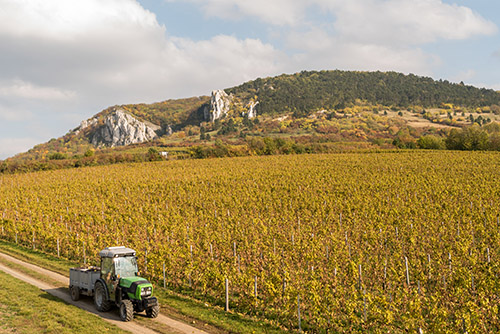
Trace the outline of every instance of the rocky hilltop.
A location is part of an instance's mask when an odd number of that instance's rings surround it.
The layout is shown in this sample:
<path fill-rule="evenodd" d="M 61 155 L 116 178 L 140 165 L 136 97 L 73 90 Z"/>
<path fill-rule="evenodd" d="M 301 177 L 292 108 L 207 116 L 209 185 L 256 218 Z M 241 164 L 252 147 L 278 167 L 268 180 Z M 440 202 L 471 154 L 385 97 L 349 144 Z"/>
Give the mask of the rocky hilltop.
<path fill-rule="evenodd" d="M 127 113 L 122 109 L 116 109 L 102 119 L 95 117 L 82 122 L 80 126 L 75 131 L 75 135 L 87 130 L 87 137 L 92 145 L 98 147 L 105 146 L 109 147 L 122 146 L 139 143 L 152 140 L 158 137 L 158 133 L 162 130 L 160 126 L 147 122 L 142 122 Z"/>
<path fill-rule="evenodd" d="M 173 131 L 170 125 L 158 124 L 145 120 L 140 120 L 124 109 L 126 107 L 114 107 L 87 120 L 82 121 L 79 127 L 72 132 L 76 135 L 83 134 L 92 145 L 96 147 L 112 147 L 123 146 L 151 141 L 165 135 L 171 135 Z M 233 95 L 229 95 L 223 90 L 214 90 L 211 94 L 210 101 L 206 103 L 201 107 L 202 111 L 202 121 L 214 123 L 216 120 L 220 120 L 228 117 L 235 105 L 235 100 Z M 256 117 L 256 107 L 259 102 L 249 101 L 242 110 L 240 116 L 248 118 L 252 118 Z M 237 102 L 241 105 L 243 102 Z"/>

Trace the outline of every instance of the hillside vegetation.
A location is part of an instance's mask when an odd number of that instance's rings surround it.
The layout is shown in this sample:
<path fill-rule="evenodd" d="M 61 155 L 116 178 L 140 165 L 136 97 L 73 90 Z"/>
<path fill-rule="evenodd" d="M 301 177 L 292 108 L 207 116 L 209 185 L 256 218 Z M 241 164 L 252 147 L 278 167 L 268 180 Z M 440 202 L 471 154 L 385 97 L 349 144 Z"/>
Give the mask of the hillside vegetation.
<path fill-rule="evenodd" d="M 462 84 L 454 84 L 447 81 L 436 81 L 430 78 L 391 72 L 359 72 L 337 71 L 322 71 L 320 72 L 303 72 L 292 75 L 282 75 L 277 77 L 255 80 L 225 91 L 237 96 L 250 97 L 254 94 L 260 103 L 258 107 L 259 114 L 278 114 L 289 111 L 294 112 L 299 116 L 305 116 L 318 109 L 341 109 L 360 100 L 375 105 L 394 106 L 400 108 L 408 108 L 412 106 L 420 106 L 425 108 L 438 107 L 444 104 L 450 104 L 465 107 L 480 107 L 500 104 L 500 94 L 492 90 L 480 89 Z"/>
<path fill-rule="evenodd" d="M 210 108 L 210 97 L 206 96 L 147 104 L 126 105 L 110 107 L 95 116 L 98 124 L 103 124 L 106 116 L 119 108 L 141 121 L 157 125 L 159 137 L 155 140 L 129 146 L 109 148 L 93 146 L 90 142 L 92 128 L 70 132 L 64 136 L 36 146 L 29 151 L 0 163 L 0 172 L 24 171 L 63 168 L 126 162 L 138 162 L 163 159 L 168 153 L 168 159 L 175 159 L 272 154 L 291 154 L 346 151 L 355 149 L 372 150 L 401 148 L 468 149 L 499 150 L 500 94 L 496 91 L 422 77 L 391 72 L 368 72 L 322 71 L 300 73 L 254 80 L 226 90 L 231 100 L 227 116 L 212 122 L 205 120 L 204 112 Z M 457 144 L 456 137 L 468 132 L 479 138 L 467 139 L 481 144 Z M 256 104 L 257 117 L 250 119 L 244 116 L 249 103 Z M 477 130 L 461 130 L 470 127 Z"/>

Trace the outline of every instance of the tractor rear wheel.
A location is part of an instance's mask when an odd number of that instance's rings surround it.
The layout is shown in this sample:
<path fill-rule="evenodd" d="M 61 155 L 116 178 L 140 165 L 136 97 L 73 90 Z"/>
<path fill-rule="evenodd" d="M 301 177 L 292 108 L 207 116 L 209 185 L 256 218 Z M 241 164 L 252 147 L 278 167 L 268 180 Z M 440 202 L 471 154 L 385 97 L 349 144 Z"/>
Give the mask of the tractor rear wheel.
<path fill-rule="evenodd" d="M 156 318 L 158 316 L 160 309 L 158 305 L 156 305 L 146 310 L 146 315 L 151 318 Z"/>
<path fill-rule="evenodd" d="M 71 299 L 74 301 L 78 301 L 80 298 L 80 291 L 78 287 L 76 286 L 72 286 L 70 287 L 70 291 Z"/>
<path fill-rule="evenodd" d="M 105 288 L 101 282 L 96 282 L 95 286 L 94 303 L 98 311 L 103 312 L 109 311 L 111 307 L 111 302 L 108 300 Z"/>
<path fill-rule="evenodd" d="M 129 300 L 122 300 L 122 302 L 120 304 L 120 317 L 122 321 L 131 321 L 133 318 L 133 311 L 134 311 L 132 302 Z"/>

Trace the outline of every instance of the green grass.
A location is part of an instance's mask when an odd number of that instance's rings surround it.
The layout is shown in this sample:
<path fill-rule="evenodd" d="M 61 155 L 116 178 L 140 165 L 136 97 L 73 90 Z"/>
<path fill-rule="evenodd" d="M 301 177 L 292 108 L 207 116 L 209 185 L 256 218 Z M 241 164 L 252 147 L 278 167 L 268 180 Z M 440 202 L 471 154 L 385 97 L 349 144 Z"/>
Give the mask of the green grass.
<path fill-rule="evenodd" d="M 126 333 L 113 325 L 108 323 L 96 316 L 78 308 L 68 304 L 33 286 L 10 276 L 0 271 L 0 333 L 90 333 Z"/>
<path fill-rule="evenodd" d="M 12 256 L 19 259 L 39 266 L 50 270 L 69 277 L 69 267 L 78 267 L 79 263 L 62 258 L 57 257 L 37 250 L 35 250 L 1 240 L 0 241 L 0 250 L 4 253 Z"/>
<path fill-rule="evenodd" d="M 241 314 L 230 312 L 229 313 L 218 307 L 208 306 L 203 302 L 161 287 L 155 287 L 155 294 L 158 298 L 160 302 L 162 313 L 169 316 L 190 324 L 195 327 L 199 328 L 212 333 L 254 333 L 279 334 L 288 332 L 281 329 L 265 319 L 258 319 Z M 0 251 L 17 258 L 64 275 L 69 277 L 69 268 L 80 265 L 78 263 L 44 253 L 38 250 L 34 250 L 17 245 L 6 241 L 0 240 Z M 28 269 L 22 269 L 18 266 L 14 264 L 4 263 L 33 277 L 41 279 L 40 275 Z M 0 292 L 0 320 L 2 320 L 2 306 L 3 300 Z M 142 319 L 136 316 L 136 321 L 143 322 L 150 322 L 152 319 Z"/>
<path fill-rule="evenodd" d="M 0 264 L 1 264 L 14 270 L 22 273 L 45 283 L 46 283 L 50 284 L 54 286 L 62 286 L 61 282 L 53 280 L 53 279 L 38 272 L 25 267 L 19 264 L 14 263 L 7 260 L 3 258 L 0 258 Z"/>

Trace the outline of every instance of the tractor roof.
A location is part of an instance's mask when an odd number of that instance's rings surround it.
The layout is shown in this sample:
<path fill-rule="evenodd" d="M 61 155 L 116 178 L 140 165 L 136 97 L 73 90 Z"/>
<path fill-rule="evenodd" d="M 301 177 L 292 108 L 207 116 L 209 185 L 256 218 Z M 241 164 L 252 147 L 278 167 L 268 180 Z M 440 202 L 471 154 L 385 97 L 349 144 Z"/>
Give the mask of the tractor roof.
<path fill-rule="evenodd" d="M 129 255 L 134 257 L 136 253 L 135 250 L 122 246 L 118 246 L 116 247 L 108 247 L 103 250 L 99 253 L 100 257 L 110 257 L 125 256 Z"/>

